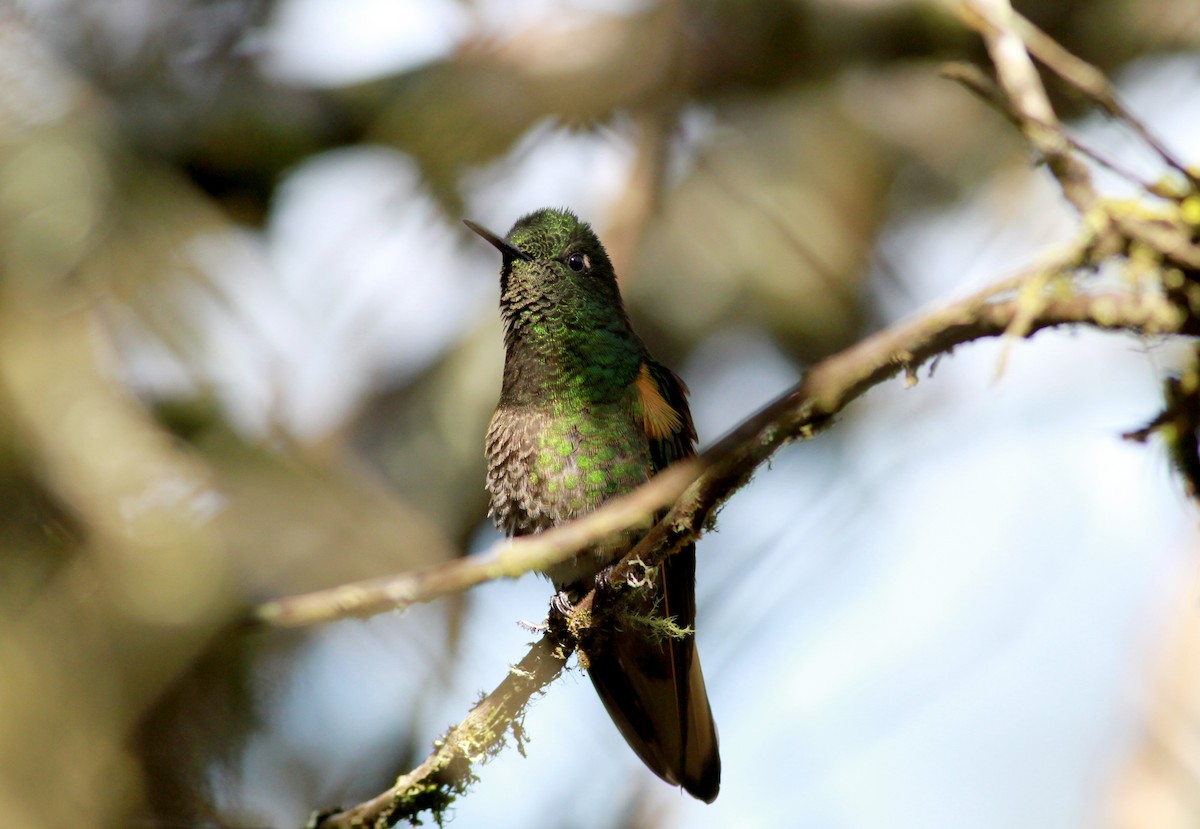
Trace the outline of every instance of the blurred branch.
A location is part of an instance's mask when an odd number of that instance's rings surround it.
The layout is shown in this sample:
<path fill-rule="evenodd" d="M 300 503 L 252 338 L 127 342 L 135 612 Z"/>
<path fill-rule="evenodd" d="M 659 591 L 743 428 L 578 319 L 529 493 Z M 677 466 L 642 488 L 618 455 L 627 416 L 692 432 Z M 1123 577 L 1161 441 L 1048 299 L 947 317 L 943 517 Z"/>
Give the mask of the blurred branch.
<path fill-rule="evenodd" d="M 649 221 L 659 210 L 663 197 L 671 136 L 679 117 L 678 106 L 663 106 L 634 113 L 639 128 L 634 163 L 621 191 L 608 210 L 604 237 L 607 241 L 606 247 L 618 273 L 627 276 L 633 269 L 629 267 Z"/>

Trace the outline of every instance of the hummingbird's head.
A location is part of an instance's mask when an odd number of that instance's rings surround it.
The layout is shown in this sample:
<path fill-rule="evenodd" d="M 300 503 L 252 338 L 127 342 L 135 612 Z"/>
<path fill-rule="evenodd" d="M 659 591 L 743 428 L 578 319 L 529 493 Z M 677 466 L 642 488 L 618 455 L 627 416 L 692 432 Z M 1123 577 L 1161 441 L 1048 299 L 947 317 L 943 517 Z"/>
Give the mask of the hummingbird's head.
<path fill-rule="evenodd" d="M 507 330 L 511 335 L 527 323 L 535 323 L 547 317 L 569 320 L 575 326 L 610 326 L 613 316 L 623 321 L 625 317 L 612 264 L 603 246 L 589 225 L 568 210 L 545 208 L 518 219 L 504 239 L 467 219 L 463 222 L 502 253 L 500 306 Z"/>

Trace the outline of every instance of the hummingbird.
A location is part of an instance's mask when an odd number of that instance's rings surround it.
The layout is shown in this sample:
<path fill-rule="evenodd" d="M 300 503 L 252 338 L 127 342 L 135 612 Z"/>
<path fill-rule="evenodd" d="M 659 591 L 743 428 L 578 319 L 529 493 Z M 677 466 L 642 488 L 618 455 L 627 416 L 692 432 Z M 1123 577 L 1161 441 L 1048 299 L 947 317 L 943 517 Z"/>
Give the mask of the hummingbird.
<path fill-rule="evenodd" d="M 697 436 L 687 403 L 685 383 L 652 357 L 628 321 L 611 260 L 590 225 L 566 209 L 541 209 L 519 219 L 504 238 L 466 219 L 464 223 L 501 252 L 500 311 L 504 333 L 505 359 L 500 400 L 487 429 L 485 443 L 490 517 L 507 536 L 522 536 L 547 529 L 595 510 L 608 500 L 631 491 L 673 462 L 694 454 Z M 694 639 L 695 601 L 695 549 L 689 544 L 662 562 L 651 581 L 634 591 L 633 608 L 625 607 L 618 623 L 589 637 L 583 662 L 600 699 L 623 737 L 652 772 L 701 800 L 712 803 L 719 791 L 720 765 L 717 736 Z M 652 524 L 649 520 L 613 543 L 597 545 L 546 572 L 564 601 L 589 590 Z"/>

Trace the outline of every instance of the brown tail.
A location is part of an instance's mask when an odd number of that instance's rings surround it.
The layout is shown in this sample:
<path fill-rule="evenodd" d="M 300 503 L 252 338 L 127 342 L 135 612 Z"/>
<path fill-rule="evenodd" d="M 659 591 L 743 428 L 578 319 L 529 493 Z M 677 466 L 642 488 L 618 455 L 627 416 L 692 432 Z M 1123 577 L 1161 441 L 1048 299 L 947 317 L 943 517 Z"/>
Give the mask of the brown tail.
<path fill-rule="evenodd" d="M 699 800 L 712 803 L 719 791 L 720 767 L 717 736 L 693 635 L 669 636 L 640 621 L 629 620 L 622 622 L 623 629 L 601 638 L 587 650 L 589 675 L 607 711 L 630 746 L 651 770 L 670 784 L 679 785 Z M 641 595 L 633 613 L 665 619 L 670 616 L 681 629 L 693 627 L 695 615 L 694 581 L 695 549 L 690 546 L 671 556 L 661 567 L 655 589 L 638 591 Z"/>

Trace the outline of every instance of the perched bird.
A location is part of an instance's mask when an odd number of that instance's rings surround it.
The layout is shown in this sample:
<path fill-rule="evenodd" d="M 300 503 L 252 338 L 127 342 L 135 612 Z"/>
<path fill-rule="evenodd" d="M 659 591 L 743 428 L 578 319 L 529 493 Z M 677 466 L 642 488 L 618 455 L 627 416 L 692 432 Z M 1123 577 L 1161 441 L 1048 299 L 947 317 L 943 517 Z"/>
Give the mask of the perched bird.
<path fill-rule="evenodd" d="M 607 500 L 632 490 L 674 461 L 694 454 L 696 436 L 681 379 L 651 357 L 629 323 L 609 256 L 589 225 L 567 210 L 543 209 L 519 219 L 504 239 L 467 220 L 467 226 L 501 251 L 500 307 L 504 330 L 505 360 L 501 397 L 486 434 L 491 519 L 508 535 L 519 536 L 547 529 L 596 509 Z M 622 735 L 649 768 L 666 781 L 709 803 L 718 795 L 720 771 L 717 737 L 692 632 L 695 616 L 695 551 L 691 544 L 663 562 L 653 583 L 635 591 L 634 608 L 625 612 L 618 629 L 600 631 L 588 643 L 585 664 L 597 692 Z M 627 532 L 617 545 L 594 549 L 546 572 L 563 596 L 587 592 L 601 571 L 648 529 L 650 523 Z"/>

